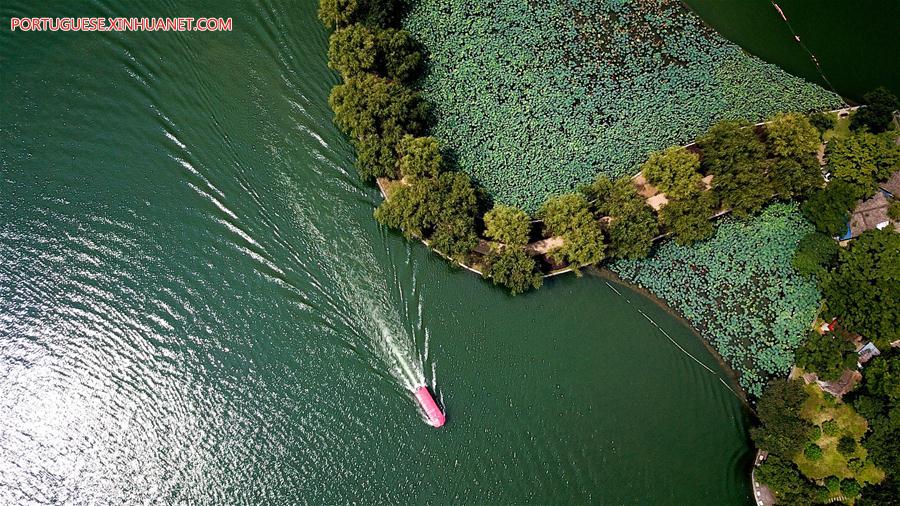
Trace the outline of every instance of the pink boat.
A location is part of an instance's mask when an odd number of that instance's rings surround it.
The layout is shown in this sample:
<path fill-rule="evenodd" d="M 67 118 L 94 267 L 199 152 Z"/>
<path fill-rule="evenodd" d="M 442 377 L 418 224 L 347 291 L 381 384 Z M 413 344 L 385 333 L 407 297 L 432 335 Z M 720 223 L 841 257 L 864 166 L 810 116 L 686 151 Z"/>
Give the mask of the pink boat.
<path fill-rule="evenodd" d="M 415 392 L 415 396 L 419 404 L 426 413 L 428 423 L 434 427 L 440 427 L 445 424 L 446 419 L 444 414 L 434 400 L 427 386 L 421 385 Z"/>

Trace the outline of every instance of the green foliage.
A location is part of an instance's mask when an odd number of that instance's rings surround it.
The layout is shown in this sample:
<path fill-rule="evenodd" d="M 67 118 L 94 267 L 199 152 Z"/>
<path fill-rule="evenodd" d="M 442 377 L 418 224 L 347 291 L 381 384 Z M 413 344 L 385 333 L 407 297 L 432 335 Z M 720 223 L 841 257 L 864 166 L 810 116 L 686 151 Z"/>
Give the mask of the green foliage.
<path fill-rule="evenodd" d="M 858 358 L 855 351 L 855 346 L 846 339 L 833 333 L 821 334 L 811 330 L 807 338 L 796 352 L 796 361 L 797 365 L 808 371 L 815 372 L 821 380 L 834 381 L 840 378 L 844 371 L 848 369 L 855 369 Z"/>
<path fill-rule="evenodd" d="M 434 106 L 437 119 L 433 134 L 458 156 L 459 164 L 499 203 L 514 205 L 532 213 L 550 196 L 559 195 L 593 180 L 599 172 L 613 178 L 632 173 L 650 151 L 686 143 L 718 119 L 749 118 L 756 121 L 783 110 L 807 111 L 840 106 L 841 98 L 752 57 L 714 32 L 678 1 L 624 2 L 619 0 L 551 2 L 436 0 L 422 0 L 414 4 L 403 25 L 428 49 L 428 70 L 422 82 L 424 94 Z"/>
<path fill-rule="evenodd" d="M 818 160 L 814 156 L 809 156 L 798 159 L 786 158 L 777 159 L 771 162 L 769 176 L 773 189 L 778 196 L 785 199 L 794 198 L 805 198 L 823 186 L 824 180 Z"/>
<path fill-rule="evenodd" d="M 689 198 L 671 201 L 660 210 L 659 217 L 659 222 L 665 229 L 673 234 L 677 243 L 683 246 L 707 239 L 714 234 L 714 228 L 710 219 L 715 209 L 715 201 L 713 195 L 708 192 L 701 192 Z"/>
<path fill-rule="evenodd" d="M 593 208 L 598 216 L 611 218 L 607 227 L 610 243 L 609 257 L 637 259 L 646 257 L 649 253 L 659 229 L 657 219 L 643 197 L 637 194 L 631 178 L 623 177 L 614 182 L 609 181 L 605 176 L 601 176 L 590 186 L 581 191 L 594 199 Z"/>
<path fill-rule="evenodd" d="M 701 163 L 705 171 L 714 174 L 713 190 L 723 206 L 731 209 L 736 216 L 743 217 L 756 213 L 771 199 L 774 189 L 765 174 L 765 146 L 757 137 L 752 126 L 744 121 L 724 121 L 714 125 L 697 140 L 703 152 Z"/>
<path fill-rule="evenodd" d="M 772 204 L 759 217 L 743 222 L 730 218 L 723 219 L 711 239 L 686 247 L 670 242 L 660 245 L 651 257 L 638 261 L 618 261 L 609 267 L 623 278 L 645 288 L 666 301 L 695 327 L 740 374 L 741 384 L 752 394 L 759 395 L 768 375 L 785 375 L 793 363 L 795 348 L 800 344 L 817 312 L 820 298 L 815 282 L 796 273 L 791 264 L 794 249 L 801 238 L 811 231 L 811 226 L 798 214 L 796 204 Z"/>
<path fill-rule="evenodd" d="M 395 80 L 406 81 L 413 77 L 421 63 L 421 55 L 408 32 L 391 28 L 386 29 L 355 24 L 336 30 L 330 37 L 328 55 L 329 66 L 339 72 L 346 79 L 366 73 L 370 73 Z"/>
<path fill-rule="evenodd" d="M 836 127 L 837 121 L 835 115 L 831 113 L 817 112 L 809 116 L 810 123 L 815 127 L 820 134 L 821 134 Z"/>
<path fill-rule="evenodd" d="M 642 173 L 648 181 L 657 187 L 669 197 L 674 199 L 690 197 L 702 189 L 701 176 L 699 172 L 700 165 L 699 156 L 682 147 L 672 146 L 661 152 L 652 153 L 648 159 L 641 167 Z"/>
<path fill-rule="evenodd" d="M 857 448 L 857 444 L 855 439 L 851 436 L 845 435 L 839 439 L 837 447 L 838 452 L 844 455 L 850 455 L 854 454 Z"/>
<path fill-rule="evenodd" d="M 857 473 L 864 468 L 864 463 L 861 459 L 855 458 L 848 460 L 848 467 L 852 472 Z"/>
<path fill-rule="evenodd" d="M 561 236 L 564 241 L 564 245 L 548 254 L 557 262 L 565 262 L 578 266 L 597 263 L 603 259 L 606 246 L 603 241 L 603 235 L 599 223 L 590 212 L 588 202 L 582 194 L 566 194 L 549 199 L 541 208 L 540 213 L 544 221 L 545 233 L 548 236 Z"/>
<path fill-rule="evenodd" d="M 802 449 L 814 444 L 808 441 L 813 426 L 801 416 L 801 409 L 808 396 L 800 381 L 776 379 L 771 381 L 760 399 L 757 408 L 760 425 L 751 429 L 751 436 L 756 446 L 768 452 L 783 456 L 792 456 Z"/>
<path fill-rule="evenodd" d="M 822 424 L 822 428 L 824 433 L 829 436 L 833 436 L 837 435 L 840 429 L 839 428 L 837 421 L 832 419 L 833 420 L 827 420 Z"/>
<path fill-rule="evenodd" d="M 806 444 L 803 453 L 808 459 L 813 461 L 821 459 L 823 455 L 822 448 L 814 443 L 811 442 Z"/>
<path fill-rule="evenodd" d="M 900 235 L 889 229 L 868 231 L 852 241 L 847 250 L 843 251 L 837 268 L 826 277 L 822 285 L 822 291 L 826 301 L 827 313 L 838 318 L 842 326 L 871 340 L 893 341 L 900 338 L 900 241 Z"/>
<path fill-rule="evenodd" d="M 895 221 L 900 222 L 900 200 L 894 200 L 890 205 L 888 211 L 888 215 L 890 219 Z"/>
<path fill-rule="evenodd" d="M 432 137 L 414 137 L 406 134 L 400 141 L 397 146 L 399 172 L 402 177 L 435 177 L 441 172 L 443 161 L 437 140 Z"/>
<path fill-rule="evenodd" d="M 861 394 L 854 403 L 860 413 L 864 414 L 869 421 L 869 431 L 863 443 L 868 451 L 869 459 L 885 470 L 887 476 L 885 482 L 875 488 L 867 486 L 863 504 L 890 504 L 900 496 L 900 350 L 892 348 L 884 348 L 880 356 L 872 358 L 863 371 L 863 381 L 861 387 Z"/>
<path fill-rule="evenodd" d="M 855 480 L 850 479 L 841 480 L 840 486 L 840 490 L 843 495 L 849 498 L 853 498 L 858 496 L 860 494 L 861 488 L 860 484 Z"/>
<path fill-rule="evenodd" d="M 806 116 L 796 113 L 779 113 L 772 117 L 766 127 L 766 141 L 768 150 L 771 156 L 790 159 L 798 161 L 810 159 L 815 160 L 814 156 L 820 145 L 819 133 Z"/>
<path fill-rule="evenodd" d="M 804 217 L 812 223 L 818 231 L 829 236 L 842 236 L 846 230 L 849 217 L 849 211 L 855 206 L 856 198 L 856 192 L 852 186 L 839 180 L 832 180 L 826 188 L 815 191 L 801 207 Z"/>
<path fill-rule="evenodd" d="M 367 73 L 348 79 L 345 83 L 334 87 L 329 97 L 329 103 L 335 114 L 334 121 L 354 142 L 359 152 L 358 167 L 362 179 L 381 176 L 396 176 L 396 166 L 395 147 L 406 134 L 416 135 L 425 128 L 426 107 L 418 93 L 395 82 Z"/>
<path fill-rule="evenodd" d="M 502 205 L 497 205 L 492 210 L 485 214 L 484 219 L 486 227 L 485 234 L 488 238 L 498 241 L 507 245 L 516 247 L 523 246 L 528 242 L 531 226 L 531 221 L 529 216 L 525 212 L 513 207 Z"/>
<path fill-rule="evenodd" d="M 840 479 L 836 476 L 828 476 L 824 481 L 826 487 L 830 493 L 834 493 L 840 491 Z"/>
<path fill-rule="evenodd" d="M 318 16 L 325 26 L 329 28 L 341 28 L 357 22 L 370 26 L 388 27 L 394 25 L 402 14 L 403 0 L 320 0 L 318 12 Z"/>
<path fill-rule="evenodd" d="M 811 503 L 817 492 L 816 488 L 802 476 L 796 466 L 788 459 L 771 453 L 755 472 L 755 477 L 762 483 L 766 484 L 773 492 L 780 504 L 788 504 L 795 505 Z"/>
<path fill-rule="evenodd" d="M 854 188 L 856 198 L 863 198 L 873 195 L 877 190 L 877 182 L 888 178 L 892 173 L 900 168 L 900 147 L 894 141 L 895 136 L 889 133 L 877 135 L 862 131 L 843 139 L 836 139 L 828 143 L 828 167 L 836 179 L 846 182 Z"/>
<path fill-rule="evenodd" d="M 478 244 L 474 228 L 474 212 L 477 204 L 475 192 L 468 177 L 463 174 L 454 172 L 445 172 L 434 178 L 414 178 L 409 184 L 399 185 L 391 194 L 375 211 L 375 218 L 384 225 L 401 229 L 407 238 L 430 239 L 432 247 L 453 257 L 460 257 L 471 251 Z"/>
<path fill-rule="evenodd" d="M 820 438 L 822 434 L 821 428 L 818 426 L 813 426 L 811 429 L 810 433 L 809 438 L 810 441 L 814 442 Z"/>
<path fill-rule="evenodd" d="M 897 98 L 890 91 L 883 87 L 879 87 L 863 96 L 863 102 L 867 105 L 857 110 L 851 121 L 851 129 L 855 130 L 865 128 L 874 133 L 878 133 L 883 132 L 888 129 L 892 120 L 892 112 L 900 108 L 900 103 Z"/>
<path fill-rule="evenodd" d="M 534 259 L 530 257 L 519 247 L 507 247 L 498 252 L 492 252 L 487 259 L 487 268 L 484 274 L 491 278 L 495 284 L 509 288 L 512 295 L 516 295 L 524 292 L 531 288 L 538 289 L 542 283 L 542 278 Z"/>
<path fill-rule="evenodd" d="M 793 267 L 802 275 L 820 278 L 833 267 L 836 263 L 840 247 L 832 238 L 818 232 L 814 232 L 803 237 L 798 244 L 792 260 Z"/>

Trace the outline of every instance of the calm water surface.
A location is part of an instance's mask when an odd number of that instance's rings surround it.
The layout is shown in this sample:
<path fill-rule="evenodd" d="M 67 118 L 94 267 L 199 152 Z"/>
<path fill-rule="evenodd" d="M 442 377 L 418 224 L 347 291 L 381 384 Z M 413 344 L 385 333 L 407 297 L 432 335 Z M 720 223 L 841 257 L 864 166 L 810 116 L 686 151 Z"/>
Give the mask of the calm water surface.
<path fill-rule="evenodd" d="M 376 225 L 371 216 L 378 194 L 356 180 L 351 149 L 332 124 L 325 97 L 337 80 L 324 61 L 327 35 L 314 17 L 314 1 L 176 2 L 41 2 L 14 0 L 0 7 L 0 446 L 0 504 L 215 503 L 461 503 L 743 504 L 749 501 L 747 421 L 740 402 L 721 382 L 722 371 L 687 328 L 639 295 L 594 278 L 562 277 L 532 296 L 513 298 Z M 9 16 L 221 16 L 235 19 L 232 33 L 9 33 Z M 424 378 L 434 385 L 448 412 L 448 426 L 437 431 L 425 425 L 408 389 Z M 639 309 L 715 372 L 710 373 L 672 345 Z"/>

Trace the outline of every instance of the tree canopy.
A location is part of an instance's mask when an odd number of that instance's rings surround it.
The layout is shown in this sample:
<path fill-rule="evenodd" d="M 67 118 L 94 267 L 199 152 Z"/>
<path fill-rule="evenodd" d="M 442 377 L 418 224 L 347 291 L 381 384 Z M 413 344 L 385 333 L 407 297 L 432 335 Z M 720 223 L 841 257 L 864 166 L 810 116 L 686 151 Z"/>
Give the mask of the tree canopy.
<path fill-rule="evenodd" d="M 824 180 L 818 160 L 813 156 L 796 159 L 790 158 L 779 158 L 771 162 L 769 176 L 774 192 L 780 197 L 786 199 L 796 197 L 805 198 L 823 186 Z"/>
<path fill-rule="evenodd" d="M 757 413 L 762 426 L 751 428 L 751 436 L 758 447 L 771 453 L 790 458 L 802 450 L 807 442 L 813 426 L 801 416 L 801 409 L 808 396 L 801 381 L 795 380 L 773 379 L 768 385 L 758 403 Z"/>
<path fill-rule="evenodd" d="M 611 183 L 602 175 L 591 187 L 597 195 L 594 208 L 599 216 L 609 216 L 607 229 L 611 249 L 607 252 L 610 257 L 635 259 L 647 257 L 659 230 L 658 220 L 644 198 L 637 193 L 631 178 L 625 176 Z"/>
<path fill-rule="evenodd" d="M 821 334 L 811 330 L 809 335 L 800 347 L 795 352 L 796 361 L 797 365 L 808 371 L 815 372 L 821 380 L 834 381 L 840 378 L 844 371 L 848 369 L 855 369 L 858 357 L 855 351 L 855 346 L 848 340 L 833 333 Z"/>
<path fill-rule="evenodd" d="M 822 134 L 828 130 L 835 128 L 837 122 L 834 113 L 816 112 L 809 116 L 810 123 Z"/>
<path fill-rule="evenodd" d="M 774 190 L 765 173 L 765 146 L 755 134 L 753 126 L 747 122 L 735 121 L 723 121 L 714 125 L 697 140 L 702 152 L 701 165 L 706 172 L 714 174 L 713 190 L 724 206 L 732 209 L 733 213 L 739 217 L 745 217 L 760 210 L 772 197 Z"/>
<path fill-rule="evenodd" d="M 497 252 L 493 252 L 488 256 L 485 274 L 491 278 L 495 284 L 507 287 L 513 295 L 521 294 L 531 288 L 539 288 L 543 281 L 534 259 L 528 256 L 521 247 L 514 247 L 508 246 Z"/>
<path fill-rule="evenodd" d="M 388 27 L 397 23 L 402 14 L 403 0 L 320 0 L 318 12 L 318 16 L 325 26 L 329 28 L 340 28 L 357 22 L 370 26 Z"/>
<path fill-rule="evenodd" d="M 442 170 L 443 159 L 439 147 L 438 141 L 432 137 L 414 137 L 406 134 L 400 141 L 397 146 L 399 172 L 402 177 L 436 177 Z"/>
<path fill-rule="evenodd" d="M 696 192 L 693 197 L 671 201 L 662 208 L 659 213 L 659 222 L 667 231 L 672 232 L 677 243 L 681 245 L 688 245 L 698 241 L 706 239 L 712 236 L 714 232 L 714 228 L 710 218 L 715 210 L 715 198 L 708 192 Z"/>
<path fill-rule="evenodd" d="M 863 96 L 863 101 L 866 106 L 857 110 L 851 120 L 851 129 L 856 130 L 865 128 L 871 132 L 876 134 L 884 131 L 888 129 L 893 118 L 891 113 L 895 110 L 900 109 L 900 103 L 897 98 L 890 91 L 883 87 L 879 87 Z"/>
<path fill-rule="evenodd" d="M 329 97 L 329 102 L 335 114 L 334 122 L 345 132 L 350 135 L 359 152 L 357 167 L 363 180 L 373 177 L 396 175 L 396 146 L 406 134 L 416 135 L 425 129 L 426 107 L 419 93 L 392 81 L 370 74 L 362 74 L 334 87 Z"/>
<path fill-rule="evenodd" d="M 646 162 L 641 166 L 641 170 L 646 179 L 670 197 L 675 198 L 682 198 L 693 194 L 701 189 L 700 160 L 699 156 L 682 147 L 672 146 L 661 152 L 652 153 Z"/>
<path fill-rule="evenodd" d="M 566 194 L 549 199 L 542 207 L 540 213 L 544 220 L 545 234 L 549 236 L 561 236 L 564 241 L 564 245 L 548 254 L 557 261 L 567 262 L 576 266 L 598 263 L 604 258 L 605 245 L 603 239 L 603 234 L 599 223 L 590 211 L 586 198 L 580 194 Z"/>
<path fill-rule="evenodd" d="M 328 55 L 329 66 L 339 72 L 346 79 L 365 73 L 371 73 L 394 80 L 407 81 L 414 77 L 421 63 L 421 56 L 414 41 L 408 32 L 391 28 L 370 27 L 359 24 L 353 24 L 337 30 L 330 36 Z"/>
<path fill-rule="evenodd" d="M 798 113 L 781 113 L 770 118 L 766 126 L 766 142 L 770 154 L 775 157 L 799 160 L 813 158 L 820 145 L 820 137 L 818 131 L 806 116 Z"/>
<path fill-rule="evenodd" d="M 527 244 L 531 228 L 531 218 L 523 211 L 514 207 L 502 205 L 497 205 L 484 215 L 484 220 L 486 228 L 485 235 L 489 238 L 505 244 L 509 246 L 520 247 Z"/>
<path fill-rule="evenodd" d="M 868 231 L 852 241 L 846 251 L 842 251 L 838 266 L 825 279 L 822 288 L 828 313 L 838 318 L 843 326 L 872 340 L 891 341 L 900 338 L 900 254 L 900 235 L 889 229 Z"/>
<path fill-rule="evenodd" d="M 832 180 L 825 189 L 820 189 L 812 193 L 808 200 L 801 205 L 801 210 L 805 218 L 813 224 L 817 230 L 829 236 L 836 236 L 843 235 L 847 227 L 849 212 L 854 206 L 856 201 L 856 191 L 851 185 L 839 180 Z"/>
<path fill-rule="evenodd" d="M 840 247 L 832 238 L 818 232 L 814 232 L 803 237 L 798 244 L 792 260 L 792 265 L 802 275 L 820 278 L 835 265 Z"/>
<path fill-rule="evenodd" d="M 865 131 L 861 131 L 842 139 L 836 139 L 828 143 L 828 166 L 834 177 L 854 187 L 856 198 L 866 198 L 877 192 L 877 182 L 888 178 L 895 171 L 900 169 L 900 147 L 895 144 L 893 135 L 889 134 L 876 135 Z"/>

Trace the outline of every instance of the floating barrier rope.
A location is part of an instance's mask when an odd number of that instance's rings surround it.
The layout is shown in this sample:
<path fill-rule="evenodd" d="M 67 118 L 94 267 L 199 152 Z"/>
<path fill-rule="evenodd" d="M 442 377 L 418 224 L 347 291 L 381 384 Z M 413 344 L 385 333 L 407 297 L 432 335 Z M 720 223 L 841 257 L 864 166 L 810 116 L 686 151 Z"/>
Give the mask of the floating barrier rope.
<path fill-rule="evenodd" d="M 840 94 L 827 77 L 824 72 L 817 57 L 814 54 L 802 41 L 799 35 L 793 27 L 782 9 L 774 0 L 770 0 L 771 3 L 775 8 L 791 32 L 795 40 L 808 55 L 815 66 L 817 71 L 825 82 L 831 89 L 834 93 L 840 96 Z"/>

